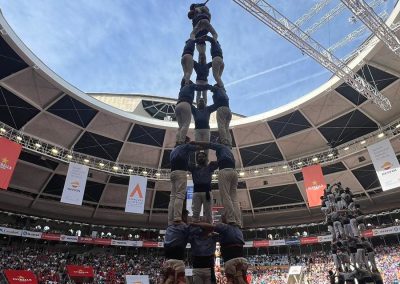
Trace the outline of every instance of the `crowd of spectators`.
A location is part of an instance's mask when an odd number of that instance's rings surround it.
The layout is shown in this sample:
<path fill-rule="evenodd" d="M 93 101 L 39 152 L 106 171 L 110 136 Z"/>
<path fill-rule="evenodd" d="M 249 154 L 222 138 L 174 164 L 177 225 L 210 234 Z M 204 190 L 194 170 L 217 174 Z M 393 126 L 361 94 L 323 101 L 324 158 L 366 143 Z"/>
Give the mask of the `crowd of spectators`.
<path fill-rule="evenodd" d="M 124 255 L 107 252 L 92 252 L 77 254 L 59 251 L 47 248 L 43 249 L 34 249 L 27 247 L 21 250 L 16 248 L 4 247 L 0 250 L 0 272 L 6 269 L 25 270 L 33 271 L 36 275 L 40 284 L 65 283 L 70 283 L 65 268 L 68 264 L 87 266 L 93 267 L 95 278 L 95 283 L 102 284 L 115 284 L 124 283 L 124 275 L 148 275 L 152 283 L 156 283 L 160 275 L 160 269 L 163 261 L 162 257 L 154 255 Z"/>
<path fill-rule="evenodd" d="M 64 268 L 68 264 L 92 266 L 95 274 L 95 283 L 102 284 L 115 284 L 124 283 L 124 274 L 141 275 L 149 275 L 152 283 L 159 283 L 161 266 L 162 268 L 163 257 L 148 250 L 137 253 L 129 253 L 125 254 L 104 248 L 87 248 L 78 252 L 66 251 L 48 246 L 44 246 L 34 249 L 28 246 L 23 247 L 19 246 L 3 246 L 0 250 L 0 271 L 7 269 L 13 269 L 32 270 L 37 276 L 40 284 L 70 283 Z M 250 284 L 282 284 L 287 283 L 288 272 L 290 265 L 304 265 L 304 275 L 303 284 L 330 284 L 326 273 L 335 267 L 329 252 L 314 252 L 314 253 L 295 257 L 286 255 L 269 255 L 261 254 L 247 257 L 250 263 L 249 276 Z M 378 267 L 384 279 L 384 283 L 391 284 L 400 279 L 400 245 L 393 246 L 380 246 L 376 248 L 377 262 Z M 218 284 L 224 284 L 223 275 L 217 274 Z"/>

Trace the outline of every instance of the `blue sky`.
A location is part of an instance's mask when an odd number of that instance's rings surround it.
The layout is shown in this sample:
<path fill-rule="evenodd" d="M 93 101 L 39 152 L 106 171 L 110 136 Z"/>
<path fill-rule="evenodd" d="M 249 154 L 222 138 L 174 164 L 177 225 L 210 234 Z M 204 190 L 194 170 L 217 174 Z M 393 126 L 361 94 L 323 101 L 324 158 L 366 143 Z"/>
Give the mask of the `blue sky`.
<path fill-rule="evenodd" d="M 183 0 L 63 0 L 0 0 L 0 7 L 5 17 L 14 30 L 30 49 L 46 64 L 67 81 L 85 92 L 140 93 L 177 98 L 182 72 L 180 58 L 184 43 L 191 31 L 191 24 L 186 15 L 191 1 Z M 219 34 L 219 39 L 224 52 L 225 69 L 223 76 L 233 111 L 245 115 L 252 115 L 264 112 L 283 105 L 306 94 L 328 79 L 332 75 L 241 8 L 231 0 L 210 0 L 209 5 L 212 15 L 212 24 Z M 345 9 L 337 17 L 323 26 L 312 35 L 326 47 L 330 47 L 349 33 L 361 26 L 360 22 L 350 23 L 351 13 Z M 309 10 L 317 1 L 313 0 L 270 0 L 271 4 L 293 21 Z M 354 49 L 369 35 L 368 30 L 358 39 L 335 51 L 336 56 L 343 57 Z M 321 12 L 302 26 L 303 30 L 315 23 L 325 14 L 339 4 L 339 0 L 333 0 Z M 394 0 L 389 0 L 375 8 L 378 14 L 385 10 L 390 14 L 394 5 Z M 211 74 L 209 80 L 213 83 Z"/>

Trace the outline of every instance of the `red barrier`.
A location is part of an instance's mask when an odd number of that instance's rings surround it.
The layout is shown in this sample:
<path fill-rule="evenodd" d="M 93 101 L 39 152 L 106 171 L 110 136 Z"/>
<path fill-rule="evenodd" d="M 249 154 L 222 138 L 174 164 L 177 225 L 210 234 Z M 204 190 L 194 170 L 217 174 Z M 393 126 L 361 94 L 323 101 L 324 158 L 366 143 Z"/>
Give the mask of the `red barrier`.
<path fill-rule="evenodd" d="M 313 244 L 318 243 L 318 237 L 304 237 L 300 239 L 300 243 L 303 244 Z"/>
<path fill-rule="evenodd" d="M 79 237 L 78 240 L 79 243 L 89 244 L 93 244 L 93 239 L 90 237 Z"/>
<path fill-rule="evenodd" d="M 268 247 L 269 245 L 269 241 L 267 240 L 256 240 L 254 241 L 253 242 L 253 247 Z"/>
<path fill-rule="evenodd" d="M 41 237 L 41 239 L 55 241 L 60 241 L 61 236 L 60 234 L 44 233 L 43 233 Z"/>
<path fill-rule="evenodd" d="M 35 275 L 32 271 L 22 270 L 5 270 L 4 273 L 6 277 L 9 284 L 36 284 L 38 283 L 37 279 Z"/>
<path fill-rule="evenodd" d="M 67 265 L 66 267 L 68 275 L 71 277 L 86 278 L 93 278 L 94 276 L 94 274 L 93 267 L 89 266 L 83 266 L 71 265 Z"/>
<path fill-rule="evenodd" d="M 143 247 L 153 248 L 157 248 L 158 246 L 158 242 L 144 241 L 143 242 Z"/>
<path fill-rule="evenodd" d="M 95 238 L 94 240 L 93 238 L 93 243 L 99 245 L 111 245 L 112 240 L 110 239 Z"/>

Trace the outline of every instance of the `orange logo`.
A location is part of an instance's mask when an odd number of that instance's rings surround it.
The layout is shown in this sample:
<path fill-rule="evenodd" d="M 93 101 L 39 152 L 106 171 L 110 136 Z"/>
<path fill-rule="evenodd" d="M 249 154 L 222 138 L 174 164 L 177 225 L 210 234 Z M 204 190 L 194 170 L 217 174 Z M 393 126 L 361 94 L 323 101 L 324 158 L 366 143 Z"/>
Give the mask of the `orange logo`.
<path fill-rule="evenodd" d="M 313 180 L 315 181 L 312 181 L 312 185 L 314 186 L 318 184 L 317 181 Z"/>
<path fill-rule="evenodd" d="M 13 168 L 8 164 L 9 160 L 5 157 L 1 159 L 0 165 L 0 169 L 5 170 L 10 170 Z"/>
<path fill-rule="evenodd" d="M 79 181 L 72 181 L 71 184 L 72 188 L 76 189 L 77 188 L 78 188 L 80 184 Z"/>
<path fill-rule="evenodd" d="M 134 189 L 130 194 L 129 197 L 132 198 L 134 197 L 136 193 L 138 194 L 139 198 L 143 198 L 142 192 L 140 187 L 139 184 L 137 184 Z"/>
<path fill-rule="evenodd" d="M 388 162 L 387 160 L 381 167 L 382 168 L 385 170 L 389 170 L 392 166 L 392 163 Z"/>

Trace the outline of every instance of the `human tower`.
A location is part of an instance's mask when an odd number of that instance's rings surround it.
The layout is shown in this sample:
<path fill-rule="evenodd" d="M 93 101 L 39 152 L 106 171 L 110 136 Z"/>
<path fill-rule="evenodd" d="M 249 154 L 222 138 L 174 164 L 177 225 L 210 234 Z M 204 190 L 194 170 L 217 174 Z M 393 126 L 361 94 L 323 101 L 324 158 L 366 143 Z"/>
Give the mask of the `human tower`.
<path fill-rule="evenodd" d="M 168 225 L 165 237 L 164 246 L 166 259 L 163 272 L 163 283 L 186 283 L 185 276 L 185 247 L 190 243 L 193 268 L 193 284 L 215 283 L 214 258 L 217 240 L 220 244 L 225 274 L 229 283 L 246 283 L 247 262 L 243 255 L 243 249 L 244 241 L 241 229 L 242 225 L 241 213 L 237 196 L 237 187 L 238 177 L 235 168 L 235 161 L 232 151 L 232 140 L 229 130 L 229 126 L 232 115 L 229 105 L 229 100 L 221 78 L 224 68 L 223 54 L 221 46 L 218 40 L 218 35 L 211 24 L 211 15 L 206 3 L 192 4 L 188 13 L 188 18 L 192 20 L 193 28 L 189 38 L 185 43 L 181 60 L 183 71 L 183 76 L 176 109 L 176 118 L 179 126 L 176 138 L 176 144 L 170 155 L 171 173 L 171 191 L 168 209 Z M 224 210 L 222 223 L 212 224 L 212 195 L 211 188 L 212 174 L 218 168 L 218 186 Z M 191 224 L 187 222 L 188 212 L 185 205 L 187 184 L 187 171 L 191 172 L 194 185 L 192 207 L 193 215 Z M 210 143 L 210 129 L 209 120 L 212 112 L 216 112 L 219 137 L 218 143 Z M 190 141 L 187 135 L 192 115 L 195 123 L 195 141 Z M 208 153 L 209 149 L 216 151 L 217 161 L 208 162 Z M 192 152 L 196 152 L 196 164 L 189 164 L 189 157 Z M 207 43 L 210 43 L 211 62 L 207 62 L 206 49 Z M 210 67 L 215 81 L 215 85 L 210 85 L 208 80 Z M 213 104 L 207 105 L 207 91 L 211 91 Z M 195 83 L 190 79 L 194 69 L 196 76 Z M 200 212 L 203 204 L 204 219 L 200 220 Z M 195 48 L 198 53 L 198 60 L 194 60 Z M 196 96 L 196 106 L 192 105 Z"/>
<path fill-rule="evenodd" d="M 339 182 L 332 185 L 328 185 L 321 199 L 321 209 L 325 216 L 328 229 L 332 237 L 331 251 L 336 270 L 336 274 L 329 270 L 329 276 L 334 282 L 337 277 L 340 283 L 353 283 L 357 279 L 358 283 L 383 283 L 382 278 L 376 264 L 374 248 L 366 236 L 363 236 L 366 229 L 364 215 L 360 209 L 360 205 L 354 200 L 351 191 L 348 187 L 343 188 L 341 183 Z"/>

